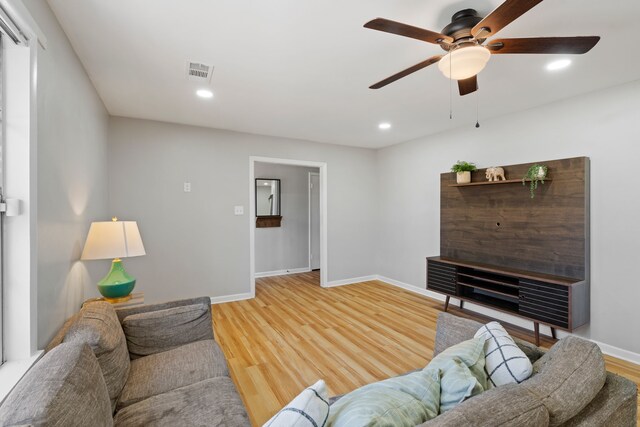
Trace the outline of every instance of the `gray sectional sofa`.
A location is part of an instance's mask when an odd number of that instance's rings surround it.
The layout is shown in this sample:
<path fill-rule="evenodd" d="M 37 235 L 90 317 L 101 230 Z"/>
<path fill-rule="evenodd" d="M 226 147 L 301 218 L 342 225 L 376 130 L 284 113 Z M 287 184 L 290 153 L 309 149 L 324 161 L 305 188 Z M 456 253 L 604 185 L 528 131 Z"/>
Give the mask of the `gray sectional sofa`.
<path fill-rule="evenodd" d="M 464 401 L 453 409 L 419 426 L 424 427 L 458 427 L 462 426 L 485 427 L 535 427 L 540 426 L 587 427 L 637 427 L 637 388 L 634 382 L 606 371 L 603 357 L 598 346 L 590 341 L 571 336 L 558 341 L 548 352 L 527 342 L 513 338 L 533 364 L 534 370 L 532 377 L 522 383 L 500 386 Z M 451 346 L 472 338 L 482 324 L 447 313 L 439 313 L 434 352 L 434 356 Z"/>
<path fill-rule="evenodd" d="M 224 356 L 213 335 L 210 298 L 197 298 L 186 300 L 114 310 L 113 306 L 105 302 L 88 303 L 68 321 L 51 343 L 45 355 L 21 380 L 0 407 L 0 426 L 24 425 L 97 426 L 249 426 L 250 422 L 241 399 L 229 375 Z"/>

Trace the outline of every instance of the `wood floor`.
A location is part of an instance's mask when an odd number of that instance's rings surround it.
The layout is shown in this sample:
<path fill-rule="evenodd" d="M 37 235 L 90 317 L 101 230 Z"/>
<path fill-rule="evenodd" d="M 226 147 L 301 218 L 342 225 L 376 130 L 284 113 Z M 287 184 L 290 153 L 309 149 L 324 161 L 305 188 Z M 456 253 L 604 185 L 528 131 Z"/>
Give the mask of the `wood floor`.
<path fill-rule="evenodd" d="M 226 356 L 232 377 L 244 401 L 253 425 L 260 426 L 304 388 L 324 378 L 331 395 L 342 394 L 369 383 L 423 367 L 430 361 L 433 352 L 436 318 L 442 310 L 442 303 L 378 281 L 373 281 L 332 288 L 320 288 L 318 272 L 257 279 L 255 299 L 214 305 L 213 314 L 216 337 Z M 640 385 L 640 366 L 606 356 L 608 369 L 631 379 Z M 512 334 L 533 341 L 532 333 L 518 328 L 508 328 Z M 483 318 L 465 310 L 450 308 L 453 313 L 483 321 Z M 543 345 L 549 347 L 554 341 L 550 338 L 543 338 Z"/>

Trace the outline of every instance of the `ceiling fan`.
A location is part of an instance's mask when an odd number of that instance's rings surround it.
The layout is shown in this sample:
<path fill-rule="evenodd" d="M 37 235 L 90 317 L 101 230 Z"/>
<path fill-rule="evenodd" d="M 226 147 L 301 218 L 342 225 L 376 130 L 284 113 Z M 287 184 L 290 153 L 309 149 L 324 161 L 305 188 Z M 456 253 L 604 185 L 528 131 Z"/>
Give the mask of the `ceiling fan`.
<path fill-rule="evenodd" d="M 459 90 L 461 97 L 478 90 L 477 75 L 486 65 L 493 54 L 584 54 L 596 45 L 601 38 L 597 36 L 577 37 L 548 37 L 493 39 L 484 44 L 486 40 L 541 2 L 543 0 L 507 0 L 483 18 L 473 9 L 462 10 L 452 15 L 452 21 L 439 33 L 382 18 L 378 18 L 366 23 L 363 27 L 399 35 L 439 45 L 448 53 L 441 55 L 436 55 L 370 86 L 370 89 L 378 89 L 419 70 L 436 63 L 443 74 L 447 77 L 458 81 Z"/>

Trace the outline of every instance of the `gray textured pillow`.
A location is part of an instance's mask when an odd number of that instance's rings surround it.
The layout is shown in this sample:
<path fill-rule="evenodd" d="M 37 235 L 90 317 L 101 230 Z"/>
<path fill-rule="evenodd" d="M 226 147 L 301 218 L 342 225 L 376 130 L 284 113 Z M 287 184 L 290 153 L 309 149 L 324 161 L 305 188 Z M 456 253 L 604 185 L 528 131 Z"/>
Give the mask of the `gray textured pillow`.
<path fill-rule="evenodd" d="M 127 380 L 130 367 L 130 360 L 124 333 L 112 305 L 106 302 L 94 302 L 84 305 L 78 318 L 65 335 L 64 342 L 79 342 L 88 344 L 96 356 L 102 370 L 112 404 L 112 410 L 115 410 L 117 400 Z"/>
<path fill-rule="evenodd" d="M 170 350 L 185 344 L 202 340 L 213 339 L 212 321 L 209 307 L 204 304 L 192 304 L 194 305 L 183 306 L 161 310 L 136 314 L 125 317 L 122 323 L 129 351 L 132 359 Z"/>
<path fill-rule="evenodd" d="M 534 375 L 528 380 L 520 384 L 540 399 L 548 410 L 550 415 L 550 426 L 556 426 L 562 424 L 577 414 L 594 399 L 603 386 L 606 380 L 606 372 L 604 359 L 599 348 L 595 343 L 575 337 L 569 336 L 556 343 L 550 350 L 533 365 Z"/>
<path fill-rule="evenodd" d="M 4 425 L 65 426 L 113 426 L 113 421 L 110 400 L 98 361 L 90 348 L 86 344 L 64 343 L 55 347 L 30 369 L 9 395 L 0 408 L 0 424 Z"/>

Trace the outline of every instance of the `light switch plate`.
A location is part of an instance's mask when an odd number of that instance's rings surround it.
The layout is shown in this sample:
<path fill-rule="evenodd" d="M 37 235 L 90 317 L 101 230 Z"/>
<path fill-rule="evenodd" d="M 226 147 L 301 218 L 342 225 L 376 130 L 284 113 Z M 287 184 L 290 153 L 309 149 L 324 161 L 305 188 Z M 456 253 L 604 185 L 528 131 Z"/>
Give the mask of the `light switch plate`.
<path fill-rule="evenodd" d="M 184 182 L 184 192 L 191 192 L 191 183 L 189 182 Z"/>
<path fill-rule="evenodd" d="M 238 216 L 239 216 L 244 214 L 244 207 L 242 206 L 234 206 L 234 214 Z"/>

